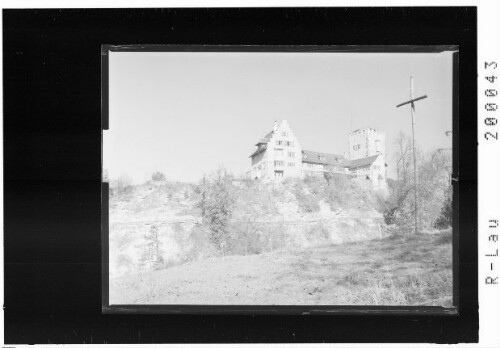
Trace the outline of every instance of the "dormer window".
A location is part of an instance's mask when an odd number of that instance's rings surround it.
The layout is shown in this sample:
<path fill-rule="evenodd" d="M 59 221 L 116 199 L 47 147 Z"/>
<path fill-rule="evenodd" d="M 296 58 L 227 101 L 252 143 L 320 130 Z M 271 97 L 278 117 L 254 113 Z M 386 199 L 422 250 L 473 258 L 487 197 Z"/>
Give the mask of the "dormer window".
<path fill-rule="evenodd" d="M 307 154 L 304 153 L 302 156 L 303 159 L 307 159 Z"/>
<path fill-rule="evenodd" d="M 320 161 L 324 161 L 322 162 L 326 161 L 326 157 L 321 155 L 319 156 L 318 156 Z"/>

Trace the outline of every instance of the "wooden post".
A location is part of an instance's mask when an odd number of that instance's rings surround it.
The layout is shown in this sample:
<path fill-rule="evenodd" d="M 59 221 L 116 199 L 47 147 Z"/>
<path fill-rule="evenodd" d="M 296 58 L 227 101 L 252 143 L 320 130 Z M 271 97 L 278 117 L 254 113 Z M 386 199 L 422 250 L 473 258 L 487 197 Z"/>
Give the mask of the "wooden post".
<path fill-rule="evenodd" d="M 410 100 L 406 102 L 400 104 L 395 107 L 400 107 L 409 103 L 411 108 L 412 126 L 413 153 L 414 171 L 414 193 L 415 207 L 414 211 L 415 219 L 415 233 L 418 233 L 418 195 L 417 188 L 418 190 L 417 179 L 417 163 L 416 158 L 415 135 L 415 106 L 414 102 L 427 98 L 427 96 L 425 95 L 414 99 L 413 93 L 414 87 L 413 82 L 413 78 L 414 77 L 410 76 Z"/>

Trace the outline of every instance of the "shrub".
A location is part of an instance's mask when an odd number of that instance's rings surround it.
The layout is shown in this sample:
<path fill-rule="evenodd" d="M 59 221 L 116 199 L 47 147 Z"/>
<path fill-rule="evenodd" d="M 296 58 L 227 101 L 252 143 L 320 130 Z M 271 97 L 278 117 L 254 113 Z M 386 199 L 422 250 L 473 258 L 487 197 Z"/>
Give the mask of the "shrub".
<path fill-rule="evenodd" d="M 239 255 L 258 254 L 282 248 L 286 243 L 286 237 L 283 224 L 279 222 L 274 222 L 270 221 L 266 222 L 260 222 L 248 220 L 246 221 L 235 221 L 230 224 L 230 232 L 228 242 L 228 253 Z"/>
<path fill-rule="evenodd" d="M 117 195 L 121 195 L 130 192 L 132 187 L 131 184 L 131 179 L 127 176 L 124 175 L 115 180 L 110 181 L 110 194 L 115 196 Z"/>
<path fill-rule="evenodd" d="M 327 201 L 333 209 L 354 209 L 363 211 L 373 209 L 375 205 L 373 198 L 373 192 L 372 188 L 362 184 L 357 180 L 348 177 L 344 175 L 333 175 L 329 180 L 329 184 L 327 187 Z"/>
<path fill-rule="evenodd" d="M 440 229 L 445 229 L 451 227 L 452 223 L 452 217 L 453 211 L 452 206 L 452 202 L 451 198 L 448 198 L 444 203 L 442 209 L 441 208 L 441 213 L 437 220 L 435 222 L 434 227 Z"/>
<path fill-rule="evenodd" d="M 249 221 L 245 222 L 233 222 L 230 227 L 230 234 L 228 240 L 228 249 L 229 253 L 238 255 L 257 254 L 261 253 L 265 250 L 266 246 L 261 237 L 261 232 L 259 228 L 259 225 Z"/>
<path fill-rule="evenodd" d="M 453 237 L 451 229 L 441 233 L 443 234 L 435 241 L 436 245 L 452 244 L 452 238 Z"/>
<path fill-rule="evenodd" d="M 425 153 L 417 147 L 415 152 L 417 159 L 417 187 L 415 188 L 413 153 L 411 146 L 411 138 L 404 134 L 400 134 L 396 142 L 399 146 L 396 155 L 398 165 L 398 180 L 394 186 L 391 182 L 391 205 L 397 212 L 395 222 L 405 229 L 414 229 L 415 210 L 417 213 L 419 229 L 446 228 L 451 224 L 451 187 L 450 183 L 451 159 L 451 152 L 438 150 L 434 152 Z M 417 189 L 417 201 L 415 204 L 415 189 Z"/>
<path fill-rule="evenodd" d="M 303 180 L 289 181 L 289 183 L 293 188 L 292 190 L 294 194 L 301 213 L 311 213 L 316 212 L 320 210 L 319 202 L 324 198 L 325 194 L 325 190 L 326 182 L 323 178 L 317 177 L 307 177 Z"/>
<path fill-rule="evenodd" d="M 320 210 L 319 202 L 321 199 L 318 195 L 310 194 L 304 192 L 304 191 L 300 189 L 295 192 L 295 196 L 300 210 L 303 213 L 311 213 L 316 212 Z"/>
<path fill-rule="evenodd" d="M 166 181 L 166 176 L 162 173 L 163 172 L 157 171 L 152 174 L 151 179 L 154 182 L 161 182 Z"/>
<path fill-rule="evenodd" d="M 224 253 L 228 240 L 228 225 L 232 214 L 233 208 L 234 200 L 230 193 L 227 175 L 223 169 L 219 169 L 213 179 L 206 179 L 205 177 L 200 185 L 200 200 L 198 204 L 201 210 L 203 223 L 209 227 L 210 233 L 210 241 L 220 250 Z"/>

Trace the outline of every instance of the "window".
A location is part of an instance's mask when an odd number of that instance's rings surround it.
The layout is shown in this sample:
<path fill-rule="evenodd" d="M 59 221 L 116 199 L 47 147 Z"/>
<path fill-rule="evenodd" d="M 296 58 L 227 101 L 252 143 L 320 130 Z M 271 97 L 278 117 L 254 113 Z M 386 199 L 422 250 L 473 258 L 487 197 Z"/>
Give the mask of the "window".
<path fill-rule="evenodd" d="M 281 146 L 279 145 L 284 145 L 284 141 L 280 140 L 276 140 L 276 145 Z"/>
<path fill-rule="evenodd" d="M 282 149 L 275 149 L 275 156 L 280 157 L 282 157 L 284 153 L 284 150 Z"/>
<path fill-rule="evenodd" d="M 291 158 L 295 158 L 295 152 L 290 152 L 289 150 L 288 155 L 288 157 Z"/>
<path fill-rule="evenodd" d="M 320 155 L 319 158 L 319 160 L 325 162 L 323 161 L 327 161 L 326 160 L 325 156 Z"/>
<path fill-rule="evenodd" d="M 295 167 L 295 163 L 293 162 L 288 162 L 288 167 Z"/>
<path fill-rule="evenodd" d="M 275 178 L 283 178 L 283 171 L 275 171 Z"/>
<path fill-rule="evenodd" d="M 285 166 L 285 162 L 283 161 L 274 161 L 274 165 L 277 166 Z"/>
<path fill-rule="evenodd" d="M 307 154 L 304 153 L 302 156 L 303 159 L 307 159 Z"/>
<path fill-rule="evenodd" d="M 288 136 L 288 132 L 284 131 L 282 133 L 281 131 L 281 135 L 284 137 L 287 137 Z"/>
<path fill-rule="evenodd" d="M 355 150 L 359 150 L 360 149 L 360 145 L 358 144 L 356 145 L 354 145 L 353 148 Z"/>
<path fill-rule="evenodd" d="M 293 141 L 286 141 L 286 145 L 290 147 L 293 147 L 294 145 Z"/>

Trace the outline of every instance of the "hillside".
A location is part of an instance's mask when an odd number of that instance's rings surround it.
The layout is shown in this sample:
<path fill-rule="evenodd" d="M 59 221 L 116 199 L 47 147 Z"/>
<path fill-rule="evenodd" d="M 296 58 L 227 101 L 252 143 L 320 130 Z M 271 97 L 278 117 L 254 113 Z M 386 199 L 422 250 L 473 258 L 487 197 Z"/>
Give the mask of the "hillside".
<path fill-rule="evenodd" d="M 225 228 L 224 243 L 217 246 L 210 237 L 213 232 L 203 216 L 200 201 L 207 199 L 209 192 L 199 185 L 161 181 L 132 186 L 113 192 L 110 198 L 109 266 L 110 304 L 127 303 L 258 304 L 362 304 L 451 305 L 451 236 L 450 231 L 412 236 L 396 233 L 386 225 L 379 208 L 379 196 L 350 182 L 326 186 L 325 182 L 317 180 L 300 180 L 271 184 L 249 181 L 228 180 L 223 182 L 228 208 L 228 218 Z"/>
<path fill-rule="evenodd" d="M 279 185 L 263 185 L 246 187 L 246 184 L 236 183 L 231 186 L 235 200 L 231 223 L 231 229 L 239 243 L 232 254 L 253 254 L 276 249 L 290 247 L 302 248 L 317 245 L 334 244 L 379 238 L 383 237 L 383 216 L 372 208 L 360 210 L 356 207 L 338 207 L 334 209 L 319 196 L 314 199 L 314 192 L 305 192 Z M 220 256 L 207 239 L 208 232 L 203 224 L 200 210 L 197 206 L 200 196 L 193 185 L 178 183 L 162 182 L 152 183 L 129 187 L 127 191 L 110 197 L 110 230 L 109 234 L 110 252 L 110 277 L 142 271 L 148 266 L 140 261 L 146 241 L 145 237 L 153 226 L 158 228 L 162 254 L 166 266 L 175 265 L 188 261 Z"/>

